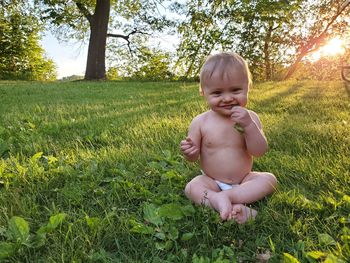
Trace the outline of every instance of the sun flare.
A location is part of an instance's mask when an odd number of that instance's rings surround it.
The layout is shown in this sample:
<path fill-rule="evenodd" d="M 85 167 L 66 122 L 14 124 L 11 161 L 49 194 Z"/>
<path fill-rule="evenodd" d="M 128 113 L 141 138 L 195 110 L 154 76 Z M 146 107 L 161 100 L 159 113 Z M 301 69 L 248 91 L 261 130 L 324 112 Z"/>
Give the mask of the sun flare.
<path fill-rule="evenodd" d="M 330 39 L 325 45 L 315 52 L 311 54 L 310 55 L 310 59 L 313 61 L 315 61 L 325 56 L 333 56 L 344 53 L 345 52 L 344 45 L 344 41 L 341 39 L 337 37 L 336 38 Z"/>
<path fill-rule="evenodd" d="M 326 55 L 334 55 L 343 53 L 345 51 L 343 46 L 344 44 L 342 40 L 338 38 L 333 38 L 322 48 L 321 48 L 323 53 Z"/>

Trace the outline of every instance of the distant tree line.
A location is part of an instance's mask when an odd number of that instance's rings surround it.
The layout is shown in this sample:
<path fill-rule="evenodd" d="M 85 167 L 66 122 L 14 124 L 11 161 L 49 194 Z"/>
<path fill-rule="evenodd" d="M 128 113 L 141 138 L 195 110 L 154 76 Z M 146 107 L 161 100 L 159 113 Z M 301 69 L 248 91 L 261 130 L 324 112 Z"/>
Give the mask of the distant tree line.
<path fill-rule="evenodd" d="M 31 7 L 25 0 L 1 0 L 0 5 L 0 78 L 55 79 L 55 67 L 52 61 L 46 58 L 39 44 L 39 32 L 48 24 L 59 39 L 75 39 L 79 41 L 88 41 L 89 45 L 85 76 L 85 80 L 116 79 L 160 80 L 193 79 L 197 77 L 200 68 L 205 58 L 214 51 L 235 51 L 247 59 L 255 80 L 261 81 L 293 78 L 332 78 L 339 70 L 340 64 L 346 62 L 349 57 L 349 45 L 343 57 L 325 57 L 314 63 L 304 60 L 305 56 L 319 49 L 330 39 L 336 36 L 348 37 L 349 44 L 350 0 L 226 0 L 188 0 L 183 4 L 175 1 L 157 0 L 114 1 L 106 0 L 34 0 Z M 155 39 L 161 33 L 176 34 L 180 37 L 180 43 L 174 52 L 164 51 L 161 47 L 149 44 L 150 39 Z M 302 72 L 296 70 L 302 68 Z"/>

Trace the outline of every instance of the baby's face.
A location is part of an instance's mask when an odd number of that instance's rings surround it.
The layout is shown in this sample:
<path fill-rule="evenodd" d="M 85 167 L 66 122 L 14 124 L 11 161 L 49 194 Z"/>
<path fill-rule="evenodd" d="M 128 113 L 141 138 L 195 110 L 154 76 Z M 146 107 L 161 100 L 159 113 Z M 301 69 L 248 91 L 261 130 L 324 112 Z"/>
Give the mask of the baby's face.
<path fill-rule="evenodd" d="M 239 106 L 244 107 L 246 106 L 248 99 L 248 88 L 249 84 L 248 77 L 240 72 L 235 72 L 238 74 L 232 74 L 223 76 L 220 74 L 216 74 L 215 71 L 210 79 L 206 79 L 203 85 L 203 94 L 206 99 L 209 106 L 212 110 L 222 115 L 227 116 L 231 116 L 232 112 L 231 111 L 232 107 L 239 105 Z"/>

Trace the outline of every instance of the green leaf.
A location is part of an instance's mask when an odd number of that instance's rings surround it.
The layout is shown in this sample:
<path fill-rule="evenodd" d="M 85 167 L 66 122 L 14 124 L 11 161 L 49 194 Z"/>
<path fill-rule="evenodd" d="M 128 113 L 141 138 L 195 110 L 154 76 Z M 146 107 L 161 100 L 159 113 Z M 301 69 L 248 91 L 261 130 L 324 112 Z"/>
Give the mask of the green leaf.
<path fill-rule="evenodd" d="M 169 240 L 165 242 L 156 242 L 156 244 L 155 245 L 158 250 L 170 250 L 173 246 L 173 242 L 170 240 Z"/>
<path fill-rule="evenodd" d="M 155 237 L 161 240 L 165 240 L 166 237 L 164 233 L 163 232 L 159 232 L 155 234 Z"/>
<path fill-rule="evenodd" d="M 283 262 L 286 263 L 301 263 L 297 260 L 299 259 L 297 259 L 288 253 L 283 253 Z"/>
<path fill-rule="evenodd" d="M 43 153 L 44 152 L 38 152 L 34 154 L 31 158 L 32 161 L 36 161 L 42 157 Z"/>
<path fill-rule="evenodd" d="M 49 219 L 49 223 L 48 221 L 47 225 L 41 226 L 37 232 L 38 235 L 43 234 L 49 233 L 50 232 L 57 228 L 63 221 L 67 215 L 68 214 L 63 213 L 59 213 L 59 214 L 51 216 Z"/>
<path fill-rule="evenodd" d="M 159 210 L 159 215 L 175 220 L 179 220 L 183 218 L 183 214 L 180 205 L 173 203 L 169 204 L 166 204 L 160 207 Z"/>
<path fill-rule="evenodd" d="M 312 252 L 307 252 L 306 256 L 307 254 L 307 256 L 312 258 L 315 259 L 319 259 L 326 256 L 327 254 L 323 252 L 319 251 L 310 251 Z"/>
<path fill-rule="evenodd" d="M 164 243 L 158 242 L 155 243 L 156 249 L 161 250 L 165 249 L 166 243 L 165 245 L 165 241 Z"/>
<path fill-rule="evenodd" d="M 90 217 L 86 215 L 85 217 L 86 221 L 87 224 L 89 228 L 93 230 L 93 229 L 97 229 L 100 224 L 101 220 L 100 218 L 96 217 Z"/>
<path fill-rule="evenodd" d="M 327 246 L 331 245 L 335 245 L 337 244 L 335 240 L 329 235 L 325 233 L 318 235 L 319 241 L 321 244 L 322 245 Z"/>
<path fill-rule="evenodd" d="M 193 206 L 191 205 L 188 205 L 181 207 L 181 210 L 185 216 L 189 216 L 194 214 L 195 212 L 195 210 Z"/>
<path fill-rule="evenodd" d="M 350 204 L 350 196 L 349 196 L 345 194 L 342 198 L 342 200 Z"/>
<path fill-rule="evenodd" d="M 240 133 L 243 134 L 244 133 L 244 129 L 241 125 L 237 124 L 236 124 L 232 127 L 235 129 Z"/>
<path fill-rule="evenodd" d="M 0 260 L 3 259 L 7 258 L 13 255 L 14 255 L 17 250 L 17 248 L 15 244 L 14 243 L 6 242 L 0 242 Z"/>
<path fill-rule="evenodd" d="M 15 216 L 10 219 L 8 228 L 7 235 L 9 238 L 11 240 L 17 243 L 23 243 L 28 239 L 29 235 L 29 227 L 28 222 L 24 219 L 20 217 Z"/>
<path fill-rule="evenodd" d="M 192 233 L 186 233 L 182 235 L 181 240 L 183 241 L 187 241 L 191 239 L 193 239 L 191 238 L 195 235 Z"/>
<path fill-rule="evenodd" d="M 179 234 L 178 229 L 176 227 L 172 226 L 169 230 L 168 233 L 168 237 L 173 240 L 176 240 L 178 238 Z"/>
<path fill-rule="evenodd" d="M 47 229 L 43 230 L 43 228 L 46 228 L 46 225 L 45 227 L 41 227 L 37 232 L 32 241 L 32 245 L 34 248 L 38 248 L 44 246 L 46 242 L 46 237 Z"/>
<path fill-rule="evenodd" d="M 158 208 L 153 204 L 147 204 L 143 207 L 144 219 L 147 221 L 155 225 L 160 225 L 163 223 L 158 211 Z"/>
<path fill-rule="evenodd" d="M 48 222 L 47 227 L 51 230 L 55 229 L 56 228 L 61 224 L 62 224 L 63 220 L 66 218 L 67 214 L 63 213 L 59 213 L 59 214 L 51 216 L 49 219 L 49 224 Z"/>
<path fill-rule="evenodd" d="M 132 227 L 130 231 L 134 233 L 145 234 L 154 234 L 154 232 L 155 232 L 153 228 L 137 222 L 134 220 L 130 220 L 130 222 L 132 225 Z"/>
<path fill-rule="evenodd" d="M 339 258 L 332 254 L 329 254 L 323 263 L 345 263 L 345 261 Z"/>

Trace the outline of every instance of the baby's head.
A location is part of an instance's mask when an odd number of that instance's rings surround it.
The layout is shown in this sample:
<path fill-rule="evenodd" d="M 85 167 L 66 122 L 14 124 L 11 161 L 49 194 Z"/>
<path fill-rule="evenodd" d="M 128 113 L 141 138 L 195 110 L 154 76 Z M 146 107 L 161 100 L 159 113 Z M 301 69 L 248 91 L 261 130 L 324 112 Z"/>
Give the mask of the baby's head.
<path fill-rule="evenodd" d="M 200 76 L 200 91 L 203 95 L 204 90 L 207 86 L 214 78 L 219 80 L 230 79 L 235 80 L 239 78 L 241 82 L 242 81 L 246 82 L 248 90 L 252 82 L 251 79 L 251 75 L 248 66 L 246 62 L 242 57 L 235 53 L 224 52 L 218 54 L 209 56 L 203 65 L 201 69 Z"/>

